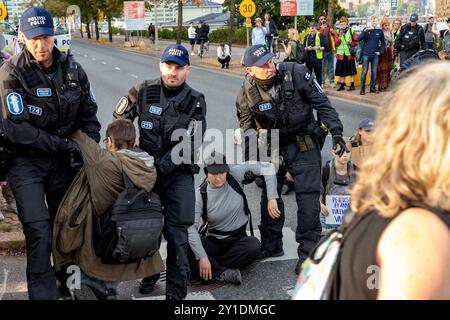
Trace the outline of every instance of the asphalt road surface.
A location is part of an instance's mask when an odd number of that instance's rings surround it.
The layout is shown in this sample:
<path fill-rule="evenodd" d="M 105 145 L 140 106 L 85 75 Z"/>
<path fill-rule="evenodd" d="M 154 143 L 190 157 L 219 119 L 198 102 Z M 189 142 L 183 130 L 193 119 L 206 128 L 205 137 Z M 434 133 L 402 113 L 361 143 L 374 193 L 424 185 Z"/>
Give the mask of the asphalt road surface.
<path fill-rule="evenodd" d="M 140 54 L 86 44 L 81 42 L 72 41 L 72 49 L 76 59 L 86 70 L 96 97 L 99 108 L 98 117 L 102 125 L 102 139 L 108 123 L 112 122 L 112 112 L 119 98 L 127 93 L 133 85 L 142 81 L 159 77 L 159 59 Z M 243 277 L 243 284 L 239 287 L 231 285 L 218 286 L 190 286 L 187 299 L 231 299 L 235 300 L 258 299 L 289 299 L 295 284 L 294 268 L 297 260 L 295 236 L 296 220 L 296 207 L 294 193 L 284 196 L 286 211 L 286 219 L 284 229 L 284 256 L 257 262 L 245 269 L 241 270 Z M 235 114 L 235 99 L 243 78 L 223 71 L 215 71 L 197 67 L 193 67 L 188 79 L 189 85 L 206 95 L 208 128 L 215 128 L 223 132 L 227 129 L 233 130 L 239 126 Z M 0 293 L 3 283 L 6 283 L 6 291 L 2 299 L 27 299 L 25 274 L 26 258 L 22 256 L 10 257 L 0 257 Z M 332 104 L 337 110 L 344 125 L 344 135 L 351 136 L 362 118 L 375 116 L 376 108 L 352 102 L 331 98 Z M 138 293 L 138 281 L 130 281 L 119 284 L 119 299 L 164 299 L 164 280 L 158 283 L 153 294 L 149 296 L 143 296 Z M 253 225 L 256 230 L 259 220 L 259 208 L 260 190 L 253 184 L 245 187 L 253 219 Z M 323 161 L 331 157 L 331 141 L 328 137 L 322 153 Z M 204 176 L 201 172 L 196 178 L 197 185 L 203 180 Z M 165 243 L 160 251 L 165 258 Z M 256 235 L 260 234 L 255 230 Z"/>

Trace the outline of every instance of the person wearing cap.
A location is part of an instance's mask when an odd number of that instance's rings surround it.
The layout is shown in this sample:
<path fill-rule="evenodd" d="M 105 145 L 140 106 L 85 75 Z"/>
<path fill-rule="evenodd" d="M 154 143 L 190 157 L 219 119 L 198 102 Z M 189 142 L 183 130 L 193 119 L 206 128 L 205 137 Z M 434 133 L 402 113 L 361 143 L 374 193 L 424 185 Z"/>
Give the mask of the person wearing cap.
<path fill-rule="evenodd" d="M 160 63 L 161 78 L 145 81 L 132 87 L 126 96 L 121 97 L 113 113 L 114 118 L 138 119 L 140 137 L 139 142 L 139 147 L 154 157 L 158 176 L 154 190 L 160 196 L 164 210 L 164 227 L 163 234 L 168 243 L 166 293 L 166 298 L 170 300 L 180 300 L 185 298 L 187 291 L 187 284 L 189 276 L 189 268 L 187 255 L 188 239 L 188 227 L 194 223 L 195 211 L 195 201 L 194 174 L 198 172 L 199 168 L 194 162 L 198 149 L 201 145 L 206 127 L 206 103 L 203 95 L 189 86 L 186 82 L 186 78 L 191 70 L 188 51 L 183 45 L 171 44 L 165 48 Z M 144 294 L 150 293 L 160 276 L 156 275 L 142 280 L 139 291 Z M 179 157 L 181 147 L 183 157 Z"/>
<path fill-rule="evenodd" d="M 246 141 L 251 140 L 252 136 L 257 135 L 260 141 L 264 141 L 266 136 L 276 137 L 277 129 L 279 134 L 279 156 L 275 150 L 270 150 L 276 163 L 282 163 L 277 173 L 277 191 L 280 195 L 286 171 L 293 177 L 298 208 L 297 215 L 298 223 L 296 231 L 296 239 L 299 244 L 298 251 L 299 258 L 296 269 L 297 273 L 301 264 L 319 240 L 321 233 L 321 227 L 319 219 L 320 205 L 321 148 L 326 133 L 315 118 L 312 110 L 316 110 L 321 121 L 332 134 L 333 147 L 341 156 L 346 148 L 342 135 L 343 127 L 338 115 L 321 87 L 306 66 L 293 62 L 282 62 L 276 66 L 272 60 L 273 56 L 263 45 L 257 45 L 247 49 L 244 56 L 244 62 L 247 73 L 236 100 L 237 116 L 244 135 L 245 160 L 257 160 L 255 155 L 250 154 L 251 149 Z M 260 228 L 262 248 L 262 254 L 268 257 L 283 254 L 282 230 L 285 218 L 282 198 L 277 199 L 281 213 L 279 217 L 272 217 L 267 211 L 267 191 L 263 188 L 261 203 L 261 223 Z"/>
<path fill-rule="evenodd" d="M 97 142 L 100 140 L 100 124 L 97 118 L 97 103 L 87 76 L 82 67 L 69 56 L 60 52 L 54 45 L 54 28 L 52 16 L 44 8 L 32 7 L 24 11 L 20 19 L 19 37 L 25 46 L 23 51 L 4 63 L 0 69 L 0 91 L 2 99 L 2 129 L 15 150 L 9 169 L 8 178 L 17 203 L 19 217 L 22 224 L 27 245 L 27 273 L 28 295 L 30 299 L 59 299 L 59 294 L 57 288 L 55 274 L 52 269 L 50 261 L 52 234 L 52 224 L 60 203 L 82 164 L 77 144 L 70 139 L 71 134 L 80 129 Z"/>
<path fill-rule="evenodd" d="M 399 34 L 395 42 L 394 46 L 396 53 L 400 55 L 400 65 L 421 49 L 425 49 L 425 37 L 423 27 L 417 23 L 418 19 L 418 15 L 414 12 L 410 17 L 410 22 L 402 26 Z"/>
<path fill-rule="evenodd" d="M 450 18 L 447 18 L 447 28 L 448 29 L 439 31 L 436 26 L 436 24 L 434 24 L 433 29 L 433 33 L 437 36 L 443 39 L 443 44 L 442 51 L 439 53 L 441 60 L 450 59 Z"/>
<path fill-rule="evenodd" d="M 265 27 L 262 26 L 262 19 L 260 18 L 256 18 L 255 21 L 255 26 L 252 31 L 252 45 L 256 45 L 261 44 L 265 45 L 266 41 L 266 36 L 267 32 Z"/>
<path fill-rule="evenodd" d="M 277 202 L 278 195 L 275 168 L 273 164 L 266 162 L 246 162 L 234 165 L 228 165 L 225 156 L 217 152 L 213 152 L 210 156 L 205 159 L 205 173 L 207 177 L 204 183 L 196 190 L 195 222 L 189 229 L 191 280 L 201 279 L 205 281 L 221 281 L 240 285 L 242 280 L 239 269 L 247 266 L 260 257 L 260 242 L 256 237 L 247 235 L 246 231 L 247 225 L 252 216 L 247 216 L 245 205 L 242 194 L 243 190 L 243 183 L 247 182 L 248 175 L 263 175 L 267 188 L 268 199 L 267 210 L 272 217 L 277 218 L 280 214 Z M 202 220 L 208 223 L 208 232 L 203 238 L 199 233 L 200 225 Z"/>
<path fill-rule="evenodd" d="M 372 132 L 374 128 L 374 120 L 370 118 L 366 118 L 361 120 L 356 131 L 354 135 L 350 140 L 352 145 L 352 161 L 357 167 L 361 167 L 361 165 L 365 157 L 371 152 L 372 136 Z"/>

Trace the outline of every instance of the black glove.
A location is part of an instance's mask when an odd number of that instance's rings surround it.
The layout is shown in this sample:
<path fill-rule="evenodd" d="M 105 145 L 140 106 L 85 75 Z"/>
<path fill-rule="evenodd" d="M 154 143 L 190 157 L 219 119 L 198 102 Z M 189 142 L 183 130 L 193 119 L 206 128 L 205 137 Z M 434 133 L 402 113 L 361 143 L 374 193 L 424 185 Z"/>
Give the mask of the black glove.
<path fill-rule="evenodd" d="M 68 154 L 70 167 L 74 169 L 78 169 L 82 167 L 83 163 L 83 158 L 82 160 L 81 152 L 79 147 L 76 143 L 71 140 L 67 138 L 63 138 L 60 143 L 58 147 L 58 151 L 61 151 L 67 154 Z"/>
<path fill-rule="evenodd" d="M 337 134 L 332 136 L 333 144 L 333 151 L 337 152 L 337 154 L 340 158 L 344 153 L 344 151 L 349 152 L 349 150 L 348 150 L 345 142 L 342 135 L 337 135 Z M 339 145 L 339 150 L 338 148 Z"/>
<path fill-rule="evenodd" d="M 187 165 L 183 165 L 183 168 L 189 172 L 193 174 L 198 174 L 200 170 L 200 167 L 196 164 L 189 164 Z"/>
<path fill-rule="evenodd" d="M 245 171 L 244 177 L 243 184 L 250 184 L 254 182 L 257 177 L 252 171 L 247 171 L 246 173 Z"/>

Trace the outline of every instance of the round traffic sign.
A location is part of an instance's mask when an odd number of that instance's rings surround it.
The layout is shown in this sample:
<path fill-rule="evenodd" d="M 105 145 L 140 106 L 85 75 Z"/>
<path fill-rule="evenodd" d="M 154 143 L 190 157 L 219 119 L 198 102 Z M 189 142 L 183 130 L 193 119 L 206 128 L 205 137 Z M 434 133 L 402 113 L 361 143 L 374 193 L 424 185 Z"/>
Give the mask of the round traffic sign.
<path fill-rule="evenodd" d="M 252 17 L 255 13 L 256 11 L 256 7 L 255 3 L 251 0 L 245 0 L 240 4 L 239 9 L 239 11 L 242 16 L 248 18 Z"/>
<path fill-rule="evenodd" d="M 0 3 L 0 21 L 5 19 L 7 16 L 7 10 L 4 4 L 2 3 Z"/>
<path fill-rule="evenodd" d="M 251 22 L 251 18 L 246 18 L 245 21 L 246 27 L 249 28 L 252 26 Z"/>

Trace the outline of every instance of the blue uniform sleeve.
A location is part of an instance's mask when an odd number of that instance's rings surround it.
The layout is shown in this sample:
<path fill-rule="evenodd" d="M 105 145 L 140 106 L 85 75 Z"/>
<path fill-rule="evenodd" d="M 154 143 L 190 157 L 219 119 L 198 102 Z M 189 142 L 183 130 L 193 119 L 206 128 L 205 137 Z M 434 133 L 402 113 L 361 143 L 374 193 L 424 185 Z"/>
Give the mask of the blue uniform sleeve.
<path fill-rule="evenodd" d="M 89 82 L 88 78 L 86 74 L 80 65 L 78 65 L 80 72 L 81 77 L 80 82 L 82 89 L 84 93 L 84 100 L 81 105 L 80 113 L 79 117 L 81 130 L 98 143 L 100 140 L 100 132 L 101 126 L 97 118 L 97 111 L 98 107 L 96 103 L 96 99 L 92 88 Z"/>
<path fill-rule="evenodd" d="M 37 149 L 50 153 L 55 153 L 60 149 L 63 142 L 62 139 L 43 130 L 37 128 L 30 123 L 30 118 L 28 110 L 28 105 L 24 97 L 25 91 L 20 82 L 19 78 L 15 76 L 14 67 L 7 61 L 0 69 L 0 83 L 1 105 L 1 119 L 3 129 L 8 140 L 14 144 Z"/>

